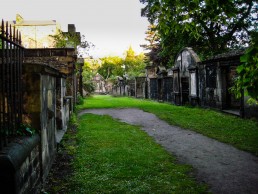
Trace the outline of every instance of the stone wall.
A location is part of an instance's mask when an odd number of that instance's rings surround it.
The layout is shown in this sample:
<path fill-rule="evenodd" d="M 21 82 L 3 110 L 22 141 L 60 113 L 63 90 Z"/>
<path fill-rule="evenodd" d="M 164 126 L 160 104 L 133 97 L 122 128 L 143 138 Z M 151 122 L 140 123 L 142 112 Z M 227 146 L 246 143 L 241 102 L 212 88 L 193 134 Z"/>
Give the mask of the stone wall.
<path fill-rule="evenodd" d="M 0 152 L 0 172 L 1 170 L 0 179 L 0 185 L 1 193 L 6 193 L 10 194 L 15 193 L 19 194 L 22 193 L 39 193 L 40 191 L 41 173 L 40 158 L 40 139 L 38 135 L 34 135 L 33 137 L 18 137 L 11 143 Z"/>
<path fill-rule="evenodd" d="M 41 118 L 40 116 L 41 122 L 41 130 L 40 128 L 41 134 L 41 140 L 42 168 L 44 173 L 43 174 L 43 179 L 44 181 L 47 176 L 49 171 L 54 160 L 57 147 L 56 142 L 56 108 L 56 96 L 55 98 L 56 90 L 55 92 L 56 86 L 56 78 L 51 75 L 41 75 Z"/>
<path fill-rule="evenodd" d="M 184 48 L 179 53 L 176 58 L 174 65 L 171 69 L 166 70 L 163 66 L 146 66 L 146 77 L 135 77 L 135 83 L 127 83 L 129 90 L 134 87 L 135 97 L 140 98 L 148 98 L 154 100 L 171 102 L 172 104 L 179 105 L 186 105 L 199 106 L 217 109 L 218 110 L 243 117 L 250 118 L 258 118 L 258 105 L 251 105 L 247 103 L 249 96 L 244 96 L 240 99 L 235 98 L 234 94 L 230 93 L 230 89 L 233 85 L 233 81 L 237 74 L 237 67 L 240 63 L 240 58 L 244 52 L 243 50 L 236 51 L 219 55 L 211 59 L 205 61 L 201 61 L 195 52 L 190 48 Z M 121 87 L 117 86 L 113 91 L 118 95 L 122 95 L 121 91 Z"/>
<path fill-rule="evenodd" d="M 200 67 L 199 76 L 200 78 L 198 83 L 200 90 L 200 101 L 201 105 L 207 107 L 211 107 L 223 110 L 233 110 L 240 115 L 244 114 L 242 111 L 245 106 L 241 99 L 236 99 L 232 93 L 230 93 L 230 89 L 233 85 L 233 79 L 237 76 L 236 69 L 240 62 L 240 56 L 244 53 L 242 52 L 239 53 L 236 53 L 232 56 L 229 54 L 202 62 L 202 66 Z"/>
<path fill-rule="evenodd" d="M 172 102 L 172 98 L 173 86 L 173 78 L 168 76 L 166 77 L 164 77 L 163 80 L 163 99 L 162 99 L 163 101 Z"/>
<path fill-rule="evenodd" d="M 41 170 L 42 168 L 41 177 L 42 181 L 44 181 L 48 174 L 55 157 L 57 147 L 56 138 L 56 81 L 60 76 L 59 71 L 49 66 L 43 64 L 25 63 L 23 66 L 24 104 L 24 113 L 29 116 L 26 122 L 29 122 L 33 128 L 37 130 L 40 136 L 40 148 L 39 152 L 40 158 L 41 163 L 40 164 Z"/>
<path fill-rule="evenodd" d="M 135 80 L 135 97 L 138 98 L 144 98 L 145 94 L 145 92 L 147 85 L 145 85 L 146 77 L 136 77 Z"/>
<path fill-rule="evenodd" d="M 75 105 L 77 98 L 77 94 L 78 90 L 76 72 L 76 66 L 75 64 L 77 60 L 77 55 L 76 57 L 75 49 L 71 48 L 51 48 L 46 49 L 26 49 L 25 52 L 25 62 L 27 63 L 31 63 L 46 64 L 56 69 L 60 72 L 66 75 L 66 88 L 67 92 L 66 95 L 69 96 L 73 97 L 73 106 Z"/>
<path fill-rule="evenodd" d="M 148 83 L 149 87 L 149 98 L 153 100 L 157 100 L 158 98 L 158 87 L 157 78 L 150 78 Z"/>
<path fill-rule="evenodd" d="M 251 105 L 247 103 L 247 100 L 250 98 L 246 97 L 245 97 L 244 101 L 244 105 L 243 116 L 249 118 L 256 118 L 257 120 L 258 116 L 258 105 L 254 105 L 254 104 Z"/>
<path fill-rule="evenodd" d="M 75 74 L 75 62 L 74 49 L 30 49 L 25 51 L 25 58 L 22 70 L 22 86 L 23 104 L 22 102 L 23 123 L 29 124 L 32 128 L 36 130 L 36 135 L 32 137 L 14 137 L 9 141 L 12 142 L 3 148 L 0 152 L 0 189 L 1 193 L 40 193 L 39 188 L 46 178 L 54 160 L 57 149 L 57 132 L 61 130 L 65 131 L 74 102 L 75 104 L 77 90 L 76 86 L 77 80 Z"/>
<path fill-rule="evenodd" d="M 128 87 L 127 86 L 128 90 L 127 88 L 128 93 L 128 96 L 135 96 L 135 80 L 129 80 L 127 81 Z"/>

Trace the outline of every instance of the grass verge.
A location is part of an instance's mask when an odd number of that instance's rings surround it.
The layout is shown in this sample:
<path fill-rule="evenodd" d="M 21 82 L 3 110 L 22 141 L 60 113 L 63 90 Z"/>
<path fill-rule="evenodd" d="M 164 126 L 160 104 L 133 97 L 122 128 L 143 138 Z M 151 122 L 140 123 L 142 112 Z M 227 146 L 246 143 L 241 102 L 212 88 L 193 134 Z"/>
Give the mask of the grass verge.
<path fill-rule="evenodd" d="M 73 162 L 74 173 L 70 180 L 69 189 L 68 193 L 158 193 L 206 193 L 207 189 L 204 185 L 197 184 L 195 180 L 187 174 L 191 169 L 189 166 L 176 164 L 175 158 L 171 156 L 160 146 L 155 143 L 152 138 L 142 131 L 136 126 L 132 126 L 115 120 L 108 116 L 103 116 L 87 114 L 81 117 L 77 135 L 76 134 L 77 144 L 75 155 Z"/>
<path fill-rule="evenodd" d="M 195 131 L 204 135 L 232 145 L 238 148 L 252 153 L 258 156 L 258 123 L 255 121 L 242 119 L 237 117 L 225 114 L 211 110 L 207 109 L 188 107 L 170 105 L 172 104 L 154 102 L 149 100 L 145 100 L 126 97 L 113 97 L 106 95 L 99 96 L 95 96 L 85 99 L 83 104 L 77 107 L 79 110 L 87 108 L 124 108 L 129 107 L 138 108 L 156 115 L 161 119 L 165 120 L 170 124 Z"/>

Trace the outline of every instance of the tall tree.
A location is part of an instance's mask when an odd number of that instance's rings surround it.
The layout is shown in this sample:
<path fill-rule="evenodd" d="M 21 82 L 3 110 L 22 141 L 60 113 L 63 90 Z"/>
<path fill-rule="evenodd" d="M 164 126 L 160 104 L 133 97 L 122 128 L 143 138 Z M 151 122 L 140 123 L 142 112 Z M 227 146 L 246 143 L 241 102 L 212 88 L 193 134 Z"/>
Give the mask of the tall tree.
<path fill-rule="evenodd" d="M 161 49 L 160 39 L 160 35 L 159 35 L 155 25 L 151 24 L 153 25 L 149 25 L 147 31 L 145 32 L 146 36 L 145 40 L 149 43 L 141 46 L 143 48 L 147 51 L 149 51 L 149 52 L 145 54 L 147 58 L 147 63 L 151 63 L 150 62 L 154 65 L 166 64 L 167 62 L 167 58 L 160 55 L 162 48 Z"/>
<path fill-rule="evenodd" d="M 175 56 L 175 49 L 181 48 L 187 46 L 192 46 L 196 50 L 200 52 L 206 50 L 212 53 L 202 53 L 205 55 L 210 55 L 223 52 L 230 48 L 240 47 L 249 42 L 249 33 L 254 30 L 257 23 L 257 0 L 178 0 L 140 0 L 145 6 L 142 10 L 142 15 L 147 17 L 151 23 L 157 25 L 157 29 L 160 35 L 161 39 L 162 50 L 161 54 L 168 56 Z"/>
<path fill-rule="evenodd" d="M 112 76 L 123 76 L 123 67 L 122 69 L 123 63 L 123 59 L 117 56 L 110 56 L 102 58 L 101 59 L 101 65 L 99 69 L 98 68 L 98 73 L 103 76 L 106 80 L 110 78 Z"/>
<path fill-rule="evenodd" d="M 145 57 L 143 53 L 138 55 L 136 55 L 134 50 L 133 50 L 131 46 L 130 46 L 128 50 L 125 52 L 126 54 L 124 61 L 124 74 L 127 74 L 128 77 L 133 77 L 143 75 L 145 72 L 145 65 L 146 67 L 145 61 Z"/>

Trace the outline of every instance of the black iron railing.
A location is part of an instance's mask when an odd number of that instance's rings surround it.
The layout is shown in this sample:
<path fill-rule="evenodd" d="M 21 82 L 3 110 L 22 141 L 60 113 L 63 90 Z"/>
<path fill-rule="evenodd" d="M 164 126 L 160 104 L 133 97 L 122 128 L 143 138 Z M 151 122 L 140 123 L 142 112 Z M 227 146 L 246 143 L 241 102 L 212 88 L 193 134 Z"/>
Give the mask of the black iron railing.
<path fill-rule="evenodd" d="M 23 47 L 21 45 L 21 34 L 13 27 L 6 22 L 5 24 L 3 20 L 0 26 L 0 151 L 2 147 L 7 145 L 9 137 L 15 135 L 20 124 L 22 120 L 22 66 L 24 51 Z"/>

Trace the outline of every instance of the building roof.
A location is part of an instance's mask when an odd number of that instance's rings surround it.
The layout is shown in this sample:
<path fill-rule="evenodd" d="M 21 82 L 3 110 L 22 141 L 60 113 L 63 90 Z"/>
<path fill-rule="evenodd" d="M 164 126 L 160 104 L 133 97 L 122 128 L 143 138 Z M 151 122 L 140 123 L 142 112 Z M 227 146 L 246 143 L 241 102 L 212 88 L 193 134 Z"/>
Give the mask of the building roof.
<path fill-rule="evenodd" d="M 220 54 L 217 55 L 211 58 L 210 59 L 210 60 L 215 59 L 220 59 L 233 57 L 237 57 L 243 55 L 245 53 L 246 49 L 239 49 L 237 50 L 232 50 L 228 52 Z"/>
<path fill-rule="evenodd" d="M 55 25 L 58 23 L 54 20 L 49 20 L 35 21 L 33 20 L 29 21 L 25 20 L 23 21 L 22 21 L 18 23 L 15 21 L 11 21 L 10 23 L 16 26 L 44 26 Z"/>
<path fill-rule="evenodd" d="M 56 20 L 24 20 L 24 19 L 20 14 L 16 14 L 16 20 L 10 21 L 8 23 L 15 26 L 42 26 L 57 25 L 57 24 Z"/>
<path fill-rule="evenodd" d="M 226 53 L 219 54 L 204 61 L 201 62 L 204 64 L 211 63 L 221 61 L 219 62 L 226 61 L 227 61 L 229 65 L 230 64 L 229 61 L 233 62 L 231 63 L 239 64 L 240 62 L 240 57 L 244 54 L 246 50 L 244 49 L 240 49 L 236 50 L 232 50 Z"/>

